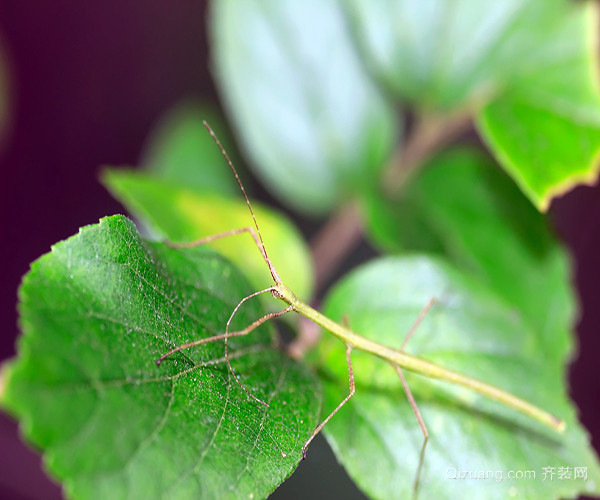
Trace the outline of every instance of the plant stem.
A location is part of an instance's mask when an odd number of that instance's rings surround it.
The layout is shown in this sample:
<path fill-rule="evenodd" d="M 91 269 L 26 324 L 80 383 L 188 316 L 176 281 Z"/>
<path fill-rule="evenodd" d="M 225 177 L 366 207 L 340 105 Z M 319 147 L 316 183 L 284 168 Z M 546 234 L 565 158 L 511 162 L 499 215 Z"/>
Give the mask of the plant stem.
<path fill-rule="evenodd" d="M 384 174 L 385 184 L 384 189 L 394 195 L 407 180 L 409 176 L 431 156 L 445 145 L 464 133 L 472 125 L 471 112 L 463 110 L 459 112 L 444 116 L 419 115 L 416 120 L 406 140 L 393 156 Z M 327 221 L 312 240 L 310 245 L 316 276 L 316 295 L 321 291 L 346 257 L 360 241 L 363 235 L 363 225 L 357 204 L 352 203 L 344 206 Z M 288 351 L 292 357 L 299 359 L 319 341 L 319 335 L 312 322 L 302 320 L 297 337 L 290 345 Z"/>
<path fill-rule="evenodd" d="M 465 133 L 472 126 L 472 113 L 470 109 L 462 109 L 447 115 L 430 115 L 422 114 L 417 116 L 406 140 L 396 152 L 392 158 L 384 175 L 384 190 L 390 195 L 395 195 L 417 168 L 421 166 L 434 154 L 448 144 Z"/>
<path fill-rule="evenodd" d="M 358 207 L 353 202 L 344 206 L 335 214 L 331 217 L 312 240 L 310 244 L 316 276 L 316 291 L 321 290 L 346 256 L 360 241 L 363 235 L 363 227 Z"/>
<path fill-rule="evenodd" d="M 472 124 L 472 113 L 470 109 L 463 109 L 448 115 L 418 115 L 409 136 L 395 154 L 384 174 L 384 189 L 391 194 L 395 194 L 406 181 L 408 177 L 432 155 L 450 142 L 464 133 Z M 357 244 L 363 236 L 363 227 L 359 210 L 356 204 L 352 203 L 344 206 L 329 219 L 313 239 L 310 246 L 316 273 L 316 290 L 320 291 L 337 269 L 342 261 Z"/>

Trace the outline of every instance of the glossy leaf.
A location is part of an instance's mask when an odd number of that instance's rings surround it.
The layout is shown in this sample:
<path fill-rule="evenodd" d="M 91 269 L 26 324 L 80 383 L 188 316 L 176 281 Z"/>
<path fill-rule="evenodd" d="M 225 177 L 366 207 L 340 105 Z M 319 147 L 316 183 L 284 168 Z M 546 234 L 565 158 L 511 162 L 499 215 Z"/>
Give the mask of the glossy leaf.
<path fill-rule="evenodd" d="M 147 222 L 162 236 L 172 241 L 191 241 L 230 230 L 253 226 L 253 221 L 244 200 L 190 190 L 180 186 L 159 180 L 140 172 L 121 170 L 106 170 L 102 180 L 115 196 L 135 215 Z M 300 297 L 310 297 L 313 284 L 313 272 L 309 252 L 303 239 L 291 222 L 282 215 L 257 203 L 252 203 L 268 253 L 283 280 L 291 286 Z M 249 233 L 225 238 L 210 244 L 239 266 L 250 280 L 256 290 L 264 289 L 273 283 L 265 261 Z"/>
<path fill-rule="evenodd" d="M 573 498 L 579 493 L 598 494 L 600 490 L 600 468 L 585 432 L 577 421 L 575 409 L 569 401 L 564 380 L 567 353 L 563 341 L 547 345 L 542 334 L 528 325 L 519 311 L 501 300 L 484 285 L 441 260 L 416 256 L 380 259 L 351 273 L 331 292 L 325 308 L 326 314 L 337 321 L 346 316 L 352 329 L 387 345 L 400 347 L 413 321 L 431 296 L 438 300 L 405 350 L 439 364 L 496 385 L 536 404 L 567 420 L 567 430 L 561 435 L 528 418 L 470 391 L 404 372 L 430 433 L 419 480 L 418 498 Z M 411 498 L 418 471 L 423 436 L 394 370 L 382 361 L 355 351 L 353 361 L 357 387 L 355 397 L 327 425 L 325 433 L 337 456 L 355 482 L 372 498 Z M 318 361 L 325 385 L 325 411 L 333 409 L 348 392 L 343 345 L 327 338 L 320 348 Z M 561 369 L 557 371 L 551 357 L 561 358 Z M 586 478 L 575 478 L 576 470 Z"/>
<path fill-rule="evenodd" d="M 192 340 L 221 333 L 234 306 L 252 290 L 240 274 L 221 257 L 206 249 L 174 250 L 161 243 L 141 241 L 132 223 L 120 215 L 82 229 L 78 235 L 54 246 L 52 252 L 35 261 L 20 290 L 21 323 L 24 333 L 19 344 L 19 356 L 3 368 L 2 407 L 19 417 L 26 439 L 44 450 L 47 469 L 63 483 L 68 496 L 78 498 L 125 497 L 164 498 L 264 498 L 293 471 L 301 457 L 301 445 L 312 431 L 319 407 L 318 389 L 312 376 L 273 347 L 273 338 L 265 326 L 250 336 L 230 340 L 230 354 L 236 374 L 250 392 L 270 403 L 268 409 L 249 398 L 233 380 L 223 358 L 223 342 L 215 342 L 177 353 L 157 367 L 154 361 L 168 349 Z M 261 315 L 260 301 L 249 301 L 238 313 L 232 328 L 242 328 Z"/>
<path fill-rule="evenodd" d="M 581 8 L 564 16 L 560 21 L 560 28 L 538 53 L 540 64 L 532 68 L 511 85 L 493 102 L 485 108 L 478 118 L 478 127 L 484 138 L 502 165 L 516 181 L 523 191 L 540 210 L 546 210 L 552 198 L 569 190 L 579 183 L 593 183 L 598 176 L 600 151 L 600 82 L 598 76 L 597 38 L 598 18 L 596 6 L 589 2 L 586 10 Z"/>
<path fill-rule="evenodd" d="M 211 21 L 213 51 L 217 76 L 226 105 L 255 169 L 278 196 L 302 212 L 320 213 L 330 210 L 347 198 L 364 191 L 373 185 L 391 150 L 397 134 L 397 127 L 394 110 L 367 76 L 348 32 L 342 9 L 336 0 L 313 0 L 301 2 L 274 0 L 259 2 L 253 0 L 229 1 L 213 2 Z"/>

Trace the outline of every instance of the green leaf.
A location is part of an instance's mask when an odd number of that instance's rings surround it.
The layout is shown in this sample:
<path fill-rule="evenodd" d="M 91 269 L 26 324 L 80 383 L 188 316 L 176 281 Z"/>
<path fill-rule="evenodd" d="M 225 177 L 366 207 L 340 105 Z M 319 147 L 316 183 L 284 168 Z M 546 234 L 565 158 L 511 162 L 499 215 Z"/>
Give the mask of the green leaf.
<path fill-rule="evenodd" d="M 539 19 L 546 11 L 556 11 L 557 1 L 539 0 L 529 1 L 501 0 L 491 4 L 474 0 L 414 2 L 410 0 L 386 0 L 375 2 L 364 0 L 352 0 L 345 3 L 353 29 L 366 63 L 381 82 L 394 91 L 400 99 L 409 101 L 421 108 L 435 110 L 455 108 L 485 98 L 499 86 L 527 56 L 527 49 L 538 42 L 546 33 L 547 24 Z"/>
<path fill-rule="evenodd" d="M 336 321 L 346 316 L 352 329 L 371 339 L 400 348 L 406 333 L 428 299 L 435 295 L 437 301 L 405 349 L 436 363 L 496 385 L 566 419 L 567 429 L 562 436 L 513 411 L 467 390 L 404 372 L 430 434 L 419 479 L 419 498 L 572 498 L 579 493 L 600 494 L 600 469 L 585 432 L 577 422 L 575 409 L 568 400 L 566 385 L 563 380 L 566 354 L 563 342 L 547 345 L 545 338 L 524 321 L 518 310 L 498 298 L 488 287 L 439 259 L 414 256 L 381 259 L 360 268 L 337 285 L 327 300 L 325 313 Z M 355 482 L 372 498 L 410 498 L 417 473 L 423 436 L 393 369 L 372 356 L 353 351 L 356 396 L 325 426 L 325 433 L 337 456 Z M 333 409 L 348 392 L 343 345 L 327 338 L 320 347 L 319 356 L 325 387 L 324 412 Z M 563 363 L 559 374 L 545 356 L 550 351 L 555 351 Z M 515 479 L 507 476 L 511 473 L 535 472 L 535 478 Z M 572 478 L 576 467 L 587 474 L 586 480 Z M 545 467 L 554 467 L 552 479 L 544 474 Z M 559 472 L 570 471 L 571 479 L 557 477 Z M 461 473 L 468 474 L 466 479 L 454 478 Z M 488 479 L 476 479 L 483 473 Z"/>
<path fill-rule="evenodd" d="M 504 300 L 520 311 L 524 320 L 544 338 L 541 348 L 559 346 L 559 352 L 571 352 L 572 346 L 570 335 L 574 307 L 570 285 L 570 272 L 567 257 L 551 235 L 545 218 L 535 210 L 511 181 L 490 160 L 474 150 L 456 149 L 446 152 L 433 159 L 394 201 L 374 196 L 366 205 L 368 233 L 372 241 L 388 252 L 411 251 L 428 252 L 446 256 L 468 273 L 475 275 Z M 562 359 L 548 352 L 557 370 L 562 366 Z"/>
<path fill-rule="evenodd" d="M 564 55 L 564 38 L 557 41 L 553 40 L 565 18 L 574 13 L 580 13 L 583 9 L 563 0 L 501 0 L 491 4 L 474 0 L 414 2 L 407 0 L 385 0 L 377 2 L 362 0 L 351 0 L 344 3 L 356 38 L 366 63 L 375 75 L 401 99 L 410 101 L 419 108 L 432 111 L 450 109 L 488 100 L 503 92 L 506 84 L 523 79 L 535 68 L 547 67 L 554 49 L 562 48 L 558 55 Z M 578 45 L 582 37 L 580 33 L 571 33 L 573 37 L 568 46 Z M 550 41 L 552 46 L 551 50 L 545 50 Z"/>
<path fill-rule="evenodd" d="M 492 4 L 475 0 L 415 2 L 408 0 L 366 1 L 344 1 L 365 60 L 379 80 L 394 91 L 399 99 L 408 101 L 429 115 L 446 114 L 453 110 L 467 108 L 476 114 L 478 129 L 500 162 L 538 209 L 546 210 L 552 197 L 565 192 L 580 182 L 592 183 L 597 177 L 600 146 L 600 99 L 596 35 L 598 23 L 597 9 L 593 2 L 570 2 L 562 0 L 498 1 Z"/>
<path fill-rule="evenodd" d="M 299 3 L 292 0 L 274 0 L 258 2 L 254 0 L 230 1 L 215 2 L 212 6 L 212 44 L 217 76 L 225 103 L 254 167 L 274 193 L 301 212 L 323 213 L 337 206 L 347 198 L 363 192 L 374 183 L 390 152 L 397 134 L 397 125 L 393 109 L 369 79 L 356 52 L 346 26 L 342 8 L 336 0 L 312 0 Z"/>
<path fill-rule="evenodd" d="M 244 199 L 233 199 L 208 193 L 201 193 L 173 184 L 155 179 L 151 176 L 140 172 L 121 170 L 105 170 L 102 180 L 114 196 L 118 199 L 136 216 L 147 222 L 162 236 L 172 241 L 192 241 L 202 237 L 254 225 Z M 303 239 L 291 222 L 282 215 L 255 202 L 253 206 L 269 256 L 283 280 L 291 286 L 300 297 L 307 298 L 312 294 L 313 274 L 310 254 Z M 242 269 L 257 291 L 272 284 L 272 279 L 265 261 L 248 233 L 222 239 L 210 244 Z"/>
<path fill-rule="evenodd" d="M 158 178 L 193 189 L 225 195 L 238 195 L 239 189 L 223 156 L 203 124 L 204 119 L 210 124 L 230 155 L 234 151 L 229 145 L 227 128 L 219 114 L 211 108 L 192 101 L 187 101 L 178 105 L 166 114 L 155 128 L 149 138 L 143 156 L 142 164 Z M 233 157 L 234 163 L 238 163 Z"/>
<path fill-rule="evenodd" d="M 482 111 L 478 119 L 478 129 L 500 162 L 538 209 L 545 211 L 549 206 L 551 199 L 568 191 L 578 184 L 595 182 L 600 168 L 600 84 L 597 72 L 598 64 L 597 49 L 598 7 L 590 2 L 586 6 L 567 13 L 560 21 L 560 28 L 536 55 L 537 64 Z"/>
<path fill-rule="evenodd" d="M 23 334 L 19 342 L 19 356 L 4 367 L 1 406 L 18 417 L 27 440 L 44 451 L 47 470 L 63 482 L 67 496 L 77 498 L 264 498 L 295 469 L 301 457 L 301 446 L 312 431 L 319 410 L 318 391 L 312 376 L 274 348 L 269 328 L 229 341 L 231 362 L 238 378 L 252 394 L 270 403 L 268 408 L 250 399 L 234 381 L 223 359 L 223 342 L 211 343 L 176 353 L 157 367 L 155 359 L 176 345 L 223 332 L 225 322 L 240 299 L 252 291 L 241 275 L 223 258 L 206 249 L 174 250 L 163 244 L 141 240 L 132 223 L 118 215 L 82 229 L 79 234 L 54 246 L 51 252 L 34 262 L 20 289 L 20 309 Z M 247 301 L 231 324 L 236 330 L 261 316 L 260 301 Z"/>

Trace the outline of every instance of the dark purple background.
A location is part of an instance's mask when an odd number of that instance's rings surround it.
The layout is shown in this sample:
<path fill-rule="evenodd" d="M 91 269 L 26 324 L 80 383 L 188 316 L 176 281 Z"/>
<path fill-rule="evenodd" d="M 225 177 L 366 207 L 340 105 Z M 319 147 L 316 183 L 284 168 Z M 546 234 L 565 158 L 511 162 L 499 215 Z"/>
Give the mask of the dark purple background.
<path fill-rule="evenodd" d="M 17 335 L 16 292 L 21 277 L 28 269 L 29 263 L 49 250 L 50 244 L 76 233 L 79 227 L 123 210 L 96 181 L 101 164 L 136 164 L 144 138 L 162 113 L 182 98 L 194 96 L 215 102 L 216 92 L 209 73 L 204 1 L 198 0 L 142 0 L 34 1 L 0 0 L 0 32 L 9 59 L 12 84 L 11 130 L 0 153 L 0 234 L 1 242 L 0 359 L 14 355 L 14 341 Z M 579 326 L 580 356 L 571 368 L 571 393 L 579 406 L 583 423 L 591 430 L 597 450 L 600 444 L 600 384 L 598 372 L 600 317 L 600 188 L 579 188 L 553 205 L 552 214 L 558 230 L 573 253 L 576 266 L 576 282 L 582 301 L 582 318 Z M 0 496 L 45 498 L 58 497 L 60 492 L 41 472 L 38 457 L 18 441 L 16 424 L 3 414 L 0 418 Z"/>

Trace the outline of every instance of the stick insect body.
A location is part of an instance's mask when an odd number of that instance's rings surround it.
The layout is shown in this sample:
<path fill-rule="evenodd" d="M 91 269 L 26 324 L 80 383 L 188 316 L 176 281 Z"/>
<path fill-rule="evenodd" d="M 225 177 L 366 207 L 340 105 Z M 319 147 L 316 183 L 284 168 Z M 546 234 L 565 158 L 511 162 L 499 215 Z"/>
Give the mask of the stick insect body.
<path fill-rule="evenodd" d="M 348 368 L 350 392 L 332 413 L 318 426 L 302 448 L 303 458 L 306 458 L 306 450 L 309 444 L 331 418 L 355 393 L 354 378 L 350 356 L 354 348 L 370 353 L 388 362 L 396 371 L 400 378 L 410 404 L 425 438 L 424 447 L 428 439 L 428 432 L 403 374 L 403 369 L 465 387 L 514 409 L 542 423 L 558 432 L 565 430 L 565 422 L 544 410 L 499 388 L 442 367 L 417 356 L 406 353 L 404 348 L 432 304 L 433 300 L 428 303 L 417 318 L 400 349 L 391 348 L 368 339 L 330 319 L 299 299 L 288 286 L 283 283 L 268 255 L 251 205 L 236 171 L 229 157 L 209 125 L 204 121 L 205 126 L 220 149 L 232 170 L 244 196 L 254 223 L 254 227 L 248 227 L 217 234 L 191 242 L 181 243 L 169 243 L 173 248 L 194 247 L 225 237 L 248 232 L 252 237 L 267 264 L 274 282 L 272 286 L 243 298 L 233 311 L 226 325 L 225 333 L 196 341 L 176 347 L 159 358 L 157 364 L 161 363 L 165 358 L 178 351 L 213 341 L 224 340 L 225 348 L 225 359 L 234 379 L 247 394 L 259 403 L 268 406 L 265 402 L 256 397 L 245 388 L 235 375 L 228 356 L 227 340 L 232 337 L 244 336 L 268 320 L 292 311 L 299 313 L 339 338 L 346 346 L 346 356 Z M 230 332 L 228 328 L 236 312 L 245 301 L 266 292 L 288 304 L 283 310 L 263 316 L 242 330 Z"/>

